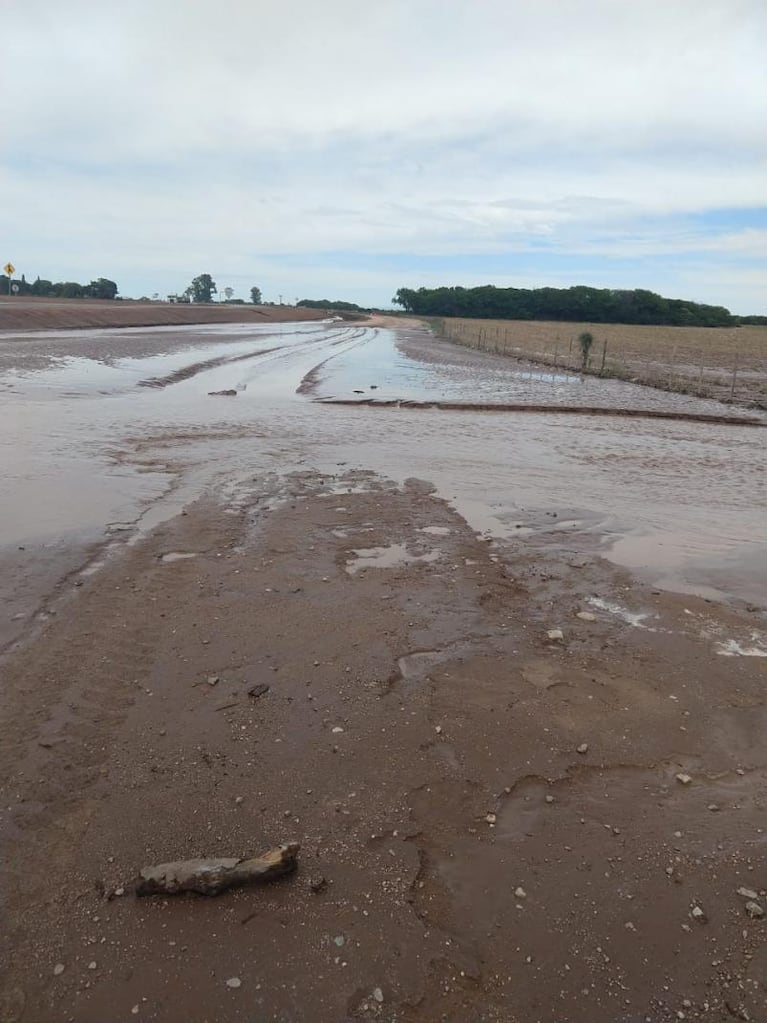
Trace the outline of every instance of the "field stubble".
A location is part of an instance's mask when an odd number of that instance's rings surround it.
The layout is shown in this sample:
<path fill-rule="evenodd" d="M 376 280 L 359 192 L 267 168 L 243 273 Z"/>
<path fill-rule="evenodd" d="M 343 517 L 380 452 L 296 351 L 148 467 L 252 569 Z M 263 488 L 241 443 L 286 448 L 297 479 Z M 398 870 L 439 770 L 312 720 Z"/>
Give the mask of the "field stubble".
<path fill-rule="evenodd" d="M 582 358 L 578 338 L 582 332 L 590 332 L 594 338 L 586 372 L 668 390 L 752 407 L 767 408 L 767 327 L 706 328 L 536 321 L 516 321 L 445 318 L 435 324 L 438 335 L 466 346 L 559 368 L 582 372 Z"/>

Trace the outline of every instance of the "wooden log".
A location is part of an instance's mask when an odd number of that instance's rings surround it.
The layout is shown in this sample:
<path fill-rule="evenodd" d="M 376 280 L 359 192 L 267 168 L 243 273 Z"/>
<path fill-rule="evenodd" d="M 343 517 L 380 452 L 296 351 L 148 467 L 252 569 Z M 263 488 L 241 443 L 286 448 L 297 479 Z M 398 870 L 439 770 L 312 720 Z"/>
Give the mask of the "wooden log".
<path fill-rule="evenodd" d="M 217 895 L 230 888 L 268 882 L 295 870 L 300 844 L 289 843 L 270 850 L 257 857 L 244 859 L 230 858 L 200 859 L 170 862 L 143 868 L 135 884 L 135 891 L 137 896 L 164 895 L 173 895 L 185 892 L 194 892 L 205 895 Z"/>

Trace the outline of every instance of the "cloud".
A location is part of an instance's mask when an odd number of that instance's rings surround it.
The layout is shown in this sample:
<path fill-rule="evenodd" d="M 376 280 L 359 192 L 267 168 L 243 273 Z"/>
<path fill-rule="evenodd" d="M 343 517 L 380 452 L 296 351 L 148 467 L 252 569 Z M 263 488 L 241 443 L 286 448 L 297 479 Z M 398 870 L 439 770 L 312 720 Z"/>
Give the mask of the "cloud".
<path fill-rule="evenodd" d="M 0 187 L 14 198 L 5 218 L 8 255 L 49 277 L 53 267 L 93 266 L 89 273 L 118 277 L 125 291 L 167 290 L 180 275 L 219 265 L 246 276 L 265 253 L 295 256 L 308 291 L 329 280 L 340 297 L 348 280 L 332 253 L 355 251 L 361 264 L 381 253 L 438 257 L 446 254 L 470 257 L 545 249 L 568 258 L 573 281 L 594 264 L 591 259 L 664 258 L 671 254 L 707 260 L 765 259 L 763 232 L 721 212 L 765 208 L 767 73 L 760 51 L 767 27 L 767 10 L 760 0 L 680 0 L 629 5 L 612 0 L 539 0 L 535 5 L 507 0 L 392 0 L 387 3 L 221 0 L 214 9 L 200 1 L 138 0 L 123 4 L 70 0 L 65 17 L 46 0 L 28 0 L 3 12 L 4 70 L 13 87 L 0 96 L 3 140 Z M 388 278 L 366 283 L 370 302 L 387 300 Z M 746 284 L 736 294 L 756 312 L 765 298 Z M 712 272 L 710 301 L 724 301 Z M 705 216 L 719 212 L 719 223 L 707 226 Z"/>

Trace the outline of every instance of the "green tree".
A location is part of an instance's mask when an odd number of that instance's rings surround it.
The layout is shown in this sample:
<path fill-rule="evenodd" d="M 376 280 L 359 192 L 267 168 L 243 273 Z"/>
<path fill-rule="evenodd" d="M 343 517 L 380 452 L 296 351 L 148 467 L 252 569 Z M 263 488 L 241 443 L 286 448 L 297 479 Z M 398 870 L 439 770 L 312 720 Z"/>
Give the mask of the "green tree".
<path fill-rule="evenodd" d="M 256 286 L 252 286 L 250 290 L 251 302 L 255 305 L 262 305 L 262 294 L 260 288 Z"/>
<path fill-rule="evenodd" d="M 196 276 L 184 293 L 191 301 L 197 303 L 209 303 L 213 300 L 212 296 L 217 292 L 217 287 L 209 273 Z"/>
<path fill-rule="evenodd" d="M 84 289 L 85 296 L 93 298 L 111 300 L 115 299 L 118 291 L 118 287 L 116 283 L 108 279 L 102 277 L 92 282 Z"/>
<path fill-rule="evenodd" d="M 588 368 L 589 356 L 592 345 L 594 340 L 593 335 L 589 332 L 581 332 L 578 337 L 578 342 L 581 350 L 582 362 L 582 368 L 584 371 Z"/>

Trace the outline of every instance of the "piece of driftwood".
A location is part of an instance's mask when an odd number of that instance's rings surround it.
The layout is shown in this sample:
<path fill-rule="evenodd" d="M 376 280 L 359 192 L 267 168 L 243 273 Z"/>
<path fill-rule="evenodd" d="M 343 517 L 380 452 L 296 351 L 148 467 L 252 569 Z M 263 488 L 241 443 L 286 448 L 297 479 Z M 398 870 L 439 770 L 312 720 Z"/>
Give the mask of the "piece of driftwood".
<path fill-rule="evenodd" d="M 217 895 L 230 888 L 268 882 L 295 870 L 300 847 L 299 843 L 289 843 L 270 850 L 257 857 L 244 859 L 228 858 L 201 859 L 171 862 L 143 868 L 134 886 L 137 896 L 162 895 L 172 895 L 187 892 L 194 892 L 205 895 Z"/>

